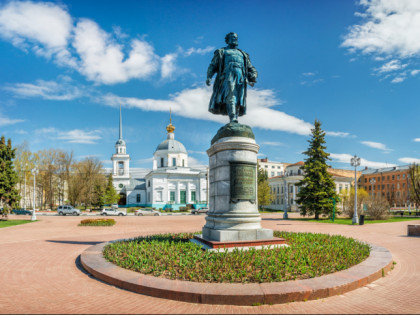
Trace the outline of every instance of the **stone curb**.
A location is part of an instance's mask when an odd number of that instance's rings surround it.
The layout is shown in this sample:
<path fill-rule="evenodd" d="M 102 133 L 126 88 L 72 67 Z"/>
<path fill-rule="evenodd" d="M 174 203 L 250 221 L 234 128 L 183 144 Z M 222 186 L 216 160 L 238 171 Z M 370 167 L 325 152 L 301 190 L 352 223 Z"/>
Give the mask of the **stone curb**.
<path fill-rule="evenodd" d="M 236 305 L 248 305 L 275 304 L 318 299 L 342 294 L 364 286 L 378 279 L 391 270 L 392 262 L 392 254 L 385 248 L 370 244 L 371 248 L 370 256 L 363 262 L 346 270 L 323 276 L 309 279 L 283 282 L 240 284 L 212 283 L 202 283 L 167 279 L 146 275 L 119 267 L 107 261 L 102 254 L 103 248 L 111 242 L 106 242 L 89 247 L 81 255 L 81 265 L 96 278 L 120 288 L 150 296 L 194 303 Z"/>

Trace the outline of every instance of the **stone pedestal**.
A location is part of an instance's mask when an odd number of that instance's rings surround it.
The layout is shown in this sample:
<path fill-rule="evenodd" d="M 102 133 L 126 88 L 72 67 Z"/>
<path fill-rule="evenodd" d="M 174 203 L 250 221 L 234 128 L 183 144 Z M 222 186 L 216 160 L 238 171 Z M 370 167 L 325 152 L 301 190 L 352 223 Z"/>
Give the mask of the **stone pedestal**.
<path fill-rule="evenodd" d="M 261 219 L 258 211 L 257 188 L 257 155 L 259 147 L 254 140 L 254 136 L 250 127 L 236 123 L 231 123 L 221 128 L 212 141 L 212 146 L 207 151 L 209 158 L 209 211 L 206 219 L 206 223 L 202 230 L 202 238 L 211 241 L 222 242 L 268 240 L 273 239 L 273 231 L 261 228 Z"/>

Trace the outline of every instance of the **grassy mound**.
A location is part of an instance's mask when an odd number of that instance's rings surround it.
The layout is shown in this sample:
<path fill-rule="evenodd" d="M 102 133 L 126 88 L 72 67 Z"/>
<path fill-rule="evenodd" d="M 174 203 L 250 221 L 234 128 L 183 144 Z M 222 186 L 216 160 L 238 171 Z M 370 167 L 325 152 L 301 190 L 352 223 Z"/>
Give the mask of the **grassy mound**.
<path fill-rule="evenodd" d="M 165 278 L 200 282 L 225 283 L 252 283 L 275 282 L 316 277 L 346 269 L 361 262 L 369 256 L 370 249 L 368 245 L 346 237 L 321 234 L 305 233 L 292 233 L 275 231 L 274 236 L 285 238 L 290 247 L 257 250 L 253 249 L 247 251 L 237 250 L 230 252 L 212 252 L 204 251 L 197 245 L 188 241 L 195 233 L 166 234 L 143 237 L 128 241 L 123 241 L 110 244 L 104 248 L 104 257 L 109 261 L 121 267 L 142 273 Z"/>
<path fill-rule="evenodd" d="M 117 222 L 113 219 L 83 219 L 85 220 L 81 220 L 81 224 L 80 222 L 79 226 L 111 226 L 115 224 Z"/>

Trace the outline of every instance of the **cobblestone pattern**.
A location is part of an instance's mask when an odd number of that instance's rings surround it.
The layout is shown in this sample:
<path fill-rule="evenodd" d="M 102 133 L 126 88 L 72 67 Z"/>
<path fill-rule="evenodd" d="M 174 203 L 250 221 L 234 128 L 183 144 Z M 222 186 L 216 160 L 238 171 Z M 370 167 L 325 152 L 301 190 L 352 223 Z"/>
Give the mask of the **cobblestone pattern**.
<path fill-rule="evenodd" d="M 385 276 L 372 283 L 347 293 L 319 300 L 272 305 L 249 306 L 212 305 L 181 302 L 142 295 L 114 287 L 89 276 L 80 265 L 79 257 L 82 252 L 92 245 L 111 240 L 165 232 L 198 232 L 205 223 L 204 216 L 132 217 L 116 217 L 117 224 L 111 227 L 78 227 L 81 217 L 39 217 L 39 222 L 0 229 L 0 313 L 113 313 L 117 314 L 128 313 L 276 313 L 420 313 L 420 291 L 418 287 L 420 280 L 420 243 L 418 238 L 407 237 L 407 225 L 411 222 L 403 222 L 349 226 L 296 221 L 283 221 L 281 215 L 263 215 L 262 227 L 271 229 L 298 232 L 316 232 L 334 234 L 339 234 L 382 246 L 390 250 L 396 263 L 394 270 Z M 19 216 L 10 216 L 12 220 Z"/>

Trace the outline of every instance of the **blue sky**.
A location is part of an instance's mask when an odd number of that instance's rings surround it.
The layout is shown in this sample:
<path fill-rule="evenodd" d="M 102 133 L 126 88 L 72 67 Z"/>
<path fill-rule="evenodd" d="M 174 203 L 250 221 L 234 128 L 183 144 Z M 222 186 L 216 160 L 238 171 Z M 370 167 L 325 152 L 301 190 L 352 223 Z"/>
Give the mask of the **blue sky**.
<path fill-rule="evenodd" d="M 215 49 L 225 46 L 224 35 L 232 30 L 239 35 L 239 47 L 248 53 L 259 74 L 258 83 L 248 90 L 248 114 L 239 120 L 253 128 L 261 155 L 271 160 L 293 163 L 304 159 L 302 152 L 307 148 L 310 129 L 315 119 L 320 120 L 326 133 L 327 150 L 331 155 L 331 166 L 338 168 L 349 168 L 350 157 L 355 154 L 362 158 L 362 166 L 382 167 L 420 161 L 419 89 L 420 79 L 420 0 L 313 1 L 309 0 L 271 1 L 93 1 L 0 1 L 0 133 L 13 140 L 14 145 L 27 141 L 32 151 L 51 148 L 73 150 L 76 158 L 96 155 L 108 168 L 118 135 L 119 105 L 123 113 L 123 137 L 126 141 L 132 167 L 150 168 L 152 156 L 157 145 L 166 138 L 166 126 L 169 122 L 169 108 L 172 108 L 175 137 L 184 144 L 189 152 L 191 165 L 207 164 L 206 151 L 209 147 L 211 138 L 229 118 L 210 114 L 207 110 L 211 89 L 205 86 L 206 72 Z"/>

